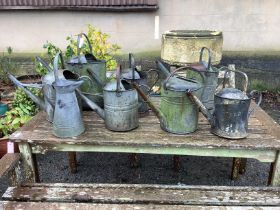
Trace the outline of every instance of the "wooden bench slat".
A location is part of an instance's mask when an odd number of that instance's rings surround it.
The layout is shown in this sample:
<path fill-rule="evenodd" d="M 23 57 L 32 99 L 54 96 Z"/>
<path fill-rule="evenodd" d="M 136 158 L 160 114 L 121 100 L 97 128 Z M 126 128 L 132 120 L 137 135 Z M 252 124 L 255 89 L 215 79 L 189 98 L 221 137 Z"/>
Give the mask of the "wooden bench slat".
<path fill-rule="evenodd" d="M 20 157 L 20 154 L 18 153 L 7 153 L 9 154 L 5 154 L 0 160 L 0 177 L 2 177 L 8 174 L 8 172 L 12 170 L 16 165 L 19 161 Z"/>
<path fill-rule="evenodd" d="M 170 205 L 197 205 L 240 206 L 280 206 L 280 187 L 273 187 L 275 188 L 267 187 L 262 188 L 258 187 L 241 187 L 201 186 L 146 185 L 102 184 L 73 184 L 75 185 L 69 184 L 34 184 L 24 185 L 17 187 L 10 187 L 3 196 L 3 200 L 16 201 L 32 201 L 41 202 L 45 201 L 50 202 L 76 202 L 109 203 L 114 204 L 118 203 L 127 204 L 153 204 L 157 205 L 161 204 Z"/>
<path fill-rule="evenodd" d="M 249 207 L 233 206 L 195 206 L 191 205 L 187 206 L 183 205 L 156 205 L 150 204 L 146 205 L 142 204 L 110 204 L 76 203 L 55 203 L 23 202 L 17 202 L 5 201 L 0 203 L 0 209 L 7 210 L 17 209 L 26 210 L 66 210 L 124 210 L 178 210 L 182 210 L 187 208 L 189 210 L 232 210 L 236 209 L 241 210 L 278 210 L 280 207 L 271 207 L 263 206 L 253 207 L 247 208 Z"/>

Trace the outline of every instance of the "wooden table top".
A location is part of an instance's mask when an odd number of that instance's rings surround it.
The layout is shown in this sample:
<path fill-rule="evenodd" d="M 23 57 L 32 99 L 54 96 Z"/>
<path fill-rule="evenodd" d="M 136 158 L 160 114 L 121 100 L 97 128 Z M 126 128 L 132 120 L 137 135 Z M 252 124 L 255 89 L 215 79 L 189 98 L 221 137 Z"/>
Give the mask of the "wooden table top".
<path fill-rule="evenodd" d="M 106 146 L 121 146 L 144 147 L 169 147 L 182 148 L 186 147 L 205 148 L 216 148 L 239 149 L 257 149 L 259 150 L 266 149 L 280 150 L 279 124 L 266 124 L 267 120 L 263 120 L 263 118 L 269 118 L 264 111 L 258 108 L 263 115 L 258 116 L 255 114 L 249 119 L 249 135 L 247 138 L 238 140 L 230 140 L 216 136 L 210 133 L 210 126 L 206 119 L 200 114 L 199 118 L 198 129 L 196 132 L 185 135 L 179 135 L 173 134 L 163 131 L 160 127 L 158 119 L 151 113 L 147 116 L 140 118 L 139 126 L 138 128 L 128 132 L 114 132 L 105 128 L 104 121 L 94 112 L 89 111 L 83 113 L 83 117 L 85 125 L 86 131 L 78 137 L 61 139 L 56 137 L 52 134 L 52 124 L 46 121 L 46 114 L 43 112 L 38 113 L 35 117 L 20 129 L 10 136 L 10 140 L 14 142 L 26 142 L 34 144 L 80 144 Z M 275 132 L 270 132 L 272 127 Z"/>

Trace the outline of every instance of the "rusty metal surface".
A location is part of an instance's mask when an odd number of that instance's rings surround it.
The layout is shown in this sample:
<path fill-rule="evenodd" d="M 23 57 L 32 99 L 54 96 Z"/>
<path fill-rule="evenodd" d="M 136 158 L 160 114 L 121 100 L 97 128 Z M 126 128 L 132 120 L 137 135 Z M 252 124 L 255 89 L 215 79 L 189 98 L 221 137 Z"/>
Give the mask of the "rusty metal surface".
<path fill-rule="evenodd" d="M 149 10 L 154 10 L 158 9 L 158 0 L 69 0 L 65 1 L 57 0 L 4 0 L 0 2 L 0 9 L 79 9 L 97 9 L 126 10 L 131 10 L 129 9 L 136 10 L 142 9 Z"/>
<path fill-rule="evenodd" d="M 116 184 L 57 184 L 51 183 L 49 184 L 28 184 L 16 187 L 9 187 L 3 196 L 3 200 L 15 201 L 52 202 L 79 202 L 83 203 L 87 202 L 94 203 L 107 203 L 116 204 L 120 203 L 125 204 L 140 204 L 191 205 L 207 205 L 230 206 L 238 204 L 240 206 L 280 206 L 280 191 L 279 187 L 244 187 L 214 186 L 189 186 L 167 185 Z"/>

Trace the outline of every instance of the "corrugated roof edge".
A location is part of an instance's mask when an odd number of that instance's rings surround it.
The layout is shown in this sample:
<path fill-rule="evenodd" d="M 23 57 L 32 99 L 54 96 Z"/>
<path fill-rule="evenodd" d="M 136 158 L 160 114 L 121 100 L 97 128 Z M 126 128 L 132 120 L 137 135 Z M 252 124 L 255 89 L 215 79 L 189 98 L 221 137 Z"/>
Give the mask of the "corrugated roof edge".
<path fill-rule="evenodd" d="M 142 5 L 140 6 L 0 6 L 0 10 L 66 10 L 89 11 L 112 12 L 123 12 L 146 11 L 154 11 L 158 9 L 159 9 L 158 5 Z"/>

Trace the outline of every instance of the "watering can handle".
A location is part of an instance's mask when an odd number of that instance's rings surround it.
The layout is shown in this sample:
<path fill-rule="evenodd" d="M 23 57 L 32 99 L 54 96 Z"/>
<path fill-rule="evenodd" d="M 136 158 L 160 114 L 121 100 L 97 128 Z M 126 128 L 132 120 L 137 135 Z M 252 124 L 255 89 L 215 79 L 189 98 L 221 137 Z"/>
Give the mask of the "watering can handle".
<path fill-rule="evenodd" d="M 151 71 L 156 72 L 157 76 L 155 81 L 154 82 L 151 86 L 148 92 L 150 92 L 153 87 L 155 86 L 159 79 L 159 71 L 156 69 L 151 69 L 147 71 L 147 74 L 149 74 L 149 72 L 153 72 Z"/>
<path fill-rule="evenodd" d="M 117 83 L 116 86 L 117 84 L 116 88 L 116 92 L 119 93 L 120 93 L 120 83 L 121 69 L 121 65 L 120 65 L 117 67 L 116 74 Z"/>
<path fill-rule="evenodd" d="M 77 44 L 77 54 L 79 57 L 80 53 L 80 49 L 82 48 L 79 47 L 80 43 L 80 40 L 83 35 L 86 39 L 87 40 L 91 55 L 92 53 L 93 55 L 92 48 L 92 47 L 89 40 L 88 36 L 84 33 L 80 33 L 79 35 L 78 33 Z"/>
<path fill-rule="evenodd" d="M 129 53 L 129 68 L 133 69 L 132 70 L 132 79 L 134 82 L 135 78 L 135 62 L 134 55 L 131 53 Z"/>
<path fill-rule="evenodd" d="M 208 52 L 208 61 L 206 69 L 209 71 L 210 70 L 211 62 L 211 53 L 210 49 L 206 47 L 202 47 L 200 52 L 199 63 L 202 63 L 202 61 L 204 50 L 207 50 Z"/>
<path fill-rule="evenodd" d="M 36 62 L 37 61 L 43 65 L 43 66 L 47 68 L 48 72 L 52 72 L 54 70 L 52 69 L 51 68 L 43 59 L 38 56 L 34 57 L 36 58 Z"/>
<path fill-rule="evenodd" d="M 203 81 L 203 85 L 205 82 L 205 78 L 203 74 L 198 70 L 194 68 L 189 66 L 184 66 L 186 67 L 181 67 L 176 69 L 164 80 L 163 85 L 164 89 L 166 89 L 166 85 L 170 78 L 174 76 L 176 72 L 177 73 L 178 72 L 190 70 L 196 72 L 197 74 L 198 72 L 201 77 Z"/>
<path fill-rule="evenodd" d="M 226 76 L 228 73 L 230 71 L 238 73 L 244 76 L 245 80 L 245 83 L 243 85 L 243 90 L 241 90 L 245 93 L 246 93 L 248 85 L 248 78 L 247 74 L 241 71 L 237 70 L 231 70 L 227 68 L 226 68 L 223 80 L 223 88 L 225 88 L 225 80 Z"/>
<path fill-rule="evenodd" d="M 56 82 L 58 79 L 58 62 L 60 58 L 62 64 L 62 68 L 65 69 L 64 62 L 61 50 L 60 52 L 57 53 L 54 59 L 53 64 L 55 79 Z"/>
<path fill-rule="evenodd" d="M 249 118 L 251 114 L 255 111 L 256 107 L 259 107 L 262 101 L 262 93 L 261 92 L 256 90 L 253 90 L 248 94 L 253 97 L 255 94 L 258 94 L 258 98 L 259 98 L 257 103 L 256 106 L 249 111 L 248 114 L 247 118 Z"/>

